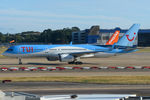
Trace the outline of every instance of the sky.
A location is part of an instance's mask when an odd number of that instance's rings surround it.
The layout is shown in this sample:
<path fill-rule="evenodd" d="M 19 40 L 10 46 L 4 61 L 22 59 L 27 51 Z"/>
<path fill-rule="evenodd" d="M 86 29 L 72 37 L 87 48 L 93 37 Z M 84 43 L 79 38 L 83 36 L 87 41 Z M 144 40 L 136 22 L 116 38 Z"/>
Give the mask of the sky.
<path fill-rule="evenodd" d="M 117 27 L 119 27 L 123 29 L 128 29 L 132 24 L 137 23 L 141 24 L 141 28 L 144 29 L 150 29 L 150 0 L 0 0 L 0 32 L 5 33 L 17 33 L 25 31 L 39 31 L 41 32 L 46 29 L 50 29 L 54 30 L 57 29 L 70 28 L 76 26 L 83 30 L 85 29 L 89 29 L 92 25 L 98 25 L 101 27 L 99 28 L 111 29 Z"/>

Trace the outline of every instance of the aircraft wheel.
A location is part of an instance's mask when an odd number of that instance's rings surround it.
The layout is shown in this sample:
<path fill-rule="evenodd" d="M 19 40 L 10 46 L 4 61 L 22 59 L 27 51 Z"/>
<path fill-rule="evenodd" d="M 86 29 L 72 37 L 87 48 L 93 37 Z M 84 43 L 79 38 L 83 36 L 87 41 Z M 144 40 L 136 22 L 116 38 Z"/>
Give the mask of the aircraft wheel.
<path fill-rule="evenodd" d="M 75 62 L 76 65 L 78 65 L 78 62 Z"/>
<path fill-rule="evenodd" d="M 19 65 L 22 65 L 22 62 L 19 62 Z"/>
<path fill-rule="evenodd" d="M 84 64 L 82 62 L 78 62 L 78 64 Z"/>
<path fill-rule="evenodd" d="M 76 62 L 74 63 L 78 65 L 79 64 L 84 64 L 81 62 Z"/>
<path fill-rule="evenodd" d="M 68 62 L 68 64 L 71 64 L 73 62 Z"/>
<path fill-rule="evenodd" d="M 68 62 L 68 64 L 74 64 L 74 62 Z"/>

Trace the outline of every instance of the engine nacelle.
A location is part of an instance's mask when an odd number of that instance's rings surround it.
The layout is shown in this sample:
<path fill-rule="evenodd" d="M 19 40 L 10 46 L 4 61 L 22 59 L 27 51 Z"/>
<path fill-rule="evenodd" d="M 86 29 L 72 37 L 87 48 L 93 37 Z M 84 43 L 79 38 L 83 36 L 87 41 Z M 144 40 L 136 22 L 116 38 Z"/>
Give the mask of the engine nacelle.
<path fill-rule="evenodd" d="M 69 62 L 74 61 L 74 56 L 67 54 L 60 54 L 59 56 L 59 60 L 62 62 Z"/>
<path fill-rule="evenodd" d="M 55 61 L 59 59 L 56 57 L 47 57 L 47 60 L 50 61 Z"/>

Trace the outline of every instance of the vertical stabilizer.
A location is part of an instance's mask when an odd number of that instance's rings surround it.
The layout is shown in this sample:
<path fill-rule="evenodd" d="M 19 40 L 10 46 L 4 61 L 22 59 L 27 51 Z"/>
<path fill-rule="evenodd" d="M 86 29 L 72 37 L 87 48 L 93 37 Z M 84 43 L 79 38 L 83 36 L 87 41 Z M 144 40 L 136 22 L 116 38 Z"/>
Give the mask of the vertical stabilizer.
<path fill-rule="evenodd" d="M 140 25 L 141 24 L 133 24 L 129 30 L 123 35 L 121 39 L 119 39 L 119 41 L 114 45 L 119 46 L 133 46 L 138 33 L 138 32 Z"/>
<path fill-rule="evenodd" d="M 115 32 L 111 37 L 106 43 L 106 45 L 113 45 L 113 44 L 118 42 L 120 31 L 116 30 L 118 31 L 115 31 Z"/>

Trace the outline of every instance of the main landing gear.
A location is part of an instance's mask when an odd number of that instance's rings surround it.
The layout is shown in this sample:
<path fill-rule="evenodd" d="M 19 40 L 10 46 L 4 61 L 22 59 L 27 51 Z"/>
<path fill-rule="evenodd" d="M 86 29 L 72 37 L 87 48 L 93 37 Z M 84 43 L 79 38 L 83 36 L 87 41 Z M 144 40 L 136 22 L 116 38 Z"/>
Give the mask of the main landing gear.
<path fill-rule="evenodd" d="M 71 61 L 73 62 L 68 62 L 68 64 L 84 64 L 82 62 L 78 61 L 74 62 L 76 61 Z"/>
<path fill-rule="evenodd" d="M 21 58 L 17 58 L 19 59 L 19 65 L 23 64 L 22 63 Z"/>
<path fill-rule="evenodd" d="M 68 64 L 83 64 L 80 60 L 79 62 L 80 58 L 81 57 L 75 57 L 74 61 L 68 62 Z"/>

